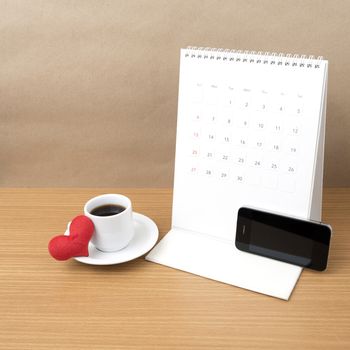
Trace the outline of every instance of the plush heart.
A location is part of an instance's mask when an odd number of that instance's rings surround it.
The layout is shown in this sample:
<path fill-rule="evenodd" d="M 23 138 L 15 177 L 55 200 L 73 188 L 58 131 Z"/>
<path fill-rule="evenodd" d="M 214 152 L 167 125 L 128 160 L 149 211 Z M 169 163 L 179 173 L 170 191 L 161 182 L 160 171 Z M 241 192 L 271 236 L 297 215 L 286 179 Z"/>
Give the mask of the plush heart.
<path fill-rule="evenodd" d="M 60 260 L 66 260 L 72 257 L 81 256 L 89 256 L 88 245 L 94 231 L 94 226 L 92 221 L 88 217 L 81 215 L 74 218 L 71 223 L 69 229 L 69 236 L 60 235 L 55 237 L 50 240 L 48 247 L 50 253 L 55 259 Z"/>

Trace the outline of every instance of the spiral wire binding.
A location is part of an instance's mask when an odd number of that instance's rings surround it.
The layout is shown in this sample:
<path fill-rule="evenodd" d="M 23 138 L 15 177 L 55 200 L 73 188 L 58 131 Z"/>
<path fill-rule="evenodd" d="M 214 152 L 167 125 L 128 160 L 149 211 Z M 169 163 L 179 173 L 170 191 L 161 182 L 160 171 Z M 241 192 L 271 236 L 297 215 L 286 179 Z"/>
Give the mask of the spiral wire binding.
<path fill-rule="evenodd" d="M 323 60 L 323 56 L 319 56 L 316 58 L 312 55 L 300 55 L 296 54 L 256 51 L 228 49 L 219 48 L 203 47 L 188 46 L 185 55 L 187 57 L 200 59 L 233 62 L 251 63 L 262 64 L 267 64 L 281 66 L 286 66 L 306 68 L 320 68 L 320 65 L 319 61 Z"/>

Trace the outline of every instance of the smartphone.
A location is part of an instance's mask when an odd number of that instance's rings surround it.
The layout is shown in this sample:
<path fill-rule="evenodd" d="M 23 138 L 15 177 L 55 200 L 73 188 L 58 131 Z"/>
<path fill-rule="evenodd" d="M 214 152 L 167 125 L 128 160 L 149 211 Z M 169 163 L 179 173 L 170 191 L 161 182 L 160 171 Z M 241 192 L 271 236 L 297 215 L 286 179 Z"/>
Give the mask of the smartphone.
<path fill-rule="evenodd" d="M 319 222 L 309 221 L 271 213 L 250 208 L 242 207 L 238 212 L 235 246 L 240 250 L 308 268 L 320 271 L 326 270 L 327 265 L 329 249 L 332 230 L 330 226 Z"/>

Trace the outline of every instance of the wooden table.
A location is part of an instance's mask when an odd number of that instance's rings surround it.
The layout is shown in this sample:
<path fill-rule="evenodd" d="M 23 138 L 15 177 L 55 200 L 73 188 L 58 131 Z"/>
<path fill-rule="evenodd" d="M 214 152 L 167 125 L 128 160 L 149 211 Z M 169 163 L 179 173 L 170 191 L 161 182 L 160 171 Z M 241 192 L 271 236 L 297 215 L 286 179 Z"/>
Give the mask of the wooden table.
<path fill-rule="evenodd" d="M 51 236 L 63 233 L 67 222 L 76 215 L 82 213 L 82 207 L 86 200 L 97 194 L 110 192 L 127 194 L 132 200 L 135 210 L 153 218 L 163 236 L 170 228 L 172 193 L 169 189 L 0 189 L 0 225 L 1 229 L 0 264 L 0 349 L 8 349 L 175 349 L 328 349 L 350 349 L 350 189 L 325 189 L 323 221 L 332 224 L 334 231 L 328 271 L 321 273 L 304 271 L 291 297 L 288 302 L 209 280 L 146 261 L 142 258 L 124 264 L 112 266 L 88 266 L 75 261 L 59 262 L 52 259 L 47 252 L 47 244 Z"/>

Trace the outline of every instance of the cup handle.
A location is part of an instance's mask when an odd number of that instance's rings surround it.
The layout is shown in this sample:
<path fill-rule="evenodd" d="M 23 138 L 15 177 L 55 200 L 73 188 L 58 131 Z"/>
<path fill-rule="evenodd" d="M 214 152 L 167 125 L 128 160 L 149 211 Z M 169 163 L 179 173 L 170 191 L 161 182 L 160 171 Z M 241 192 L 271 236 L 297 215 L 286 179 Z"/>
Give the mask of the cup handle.
<path fill-rule="evenodd" d="M 69 236 L 70 233 L 69 230 L 71 224 L 71 220 L 70 222 L 68 222 L 66 230 L 64 234 L 64 236 Z"/>

